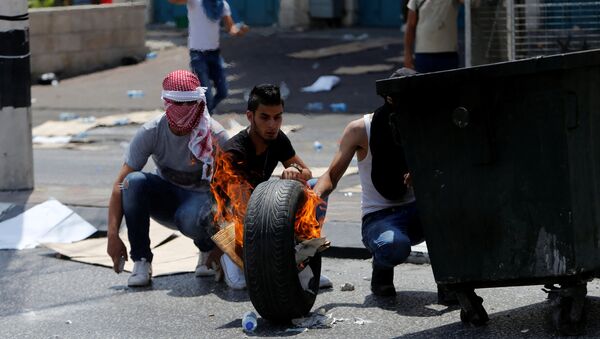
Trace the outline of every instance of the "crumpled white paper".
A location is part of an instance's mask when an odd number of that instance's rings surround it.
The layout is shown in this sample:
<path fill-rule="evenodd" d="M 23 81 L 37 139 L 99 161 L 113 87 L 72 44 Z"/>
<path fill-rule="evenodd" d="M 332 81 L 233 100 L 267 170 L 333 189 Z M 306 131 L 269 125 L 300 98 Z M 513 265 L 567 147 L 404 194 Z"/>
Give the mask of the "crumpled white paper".
<path fill-rule="evenodd" d="M 10 219 L 0 222 L 0 249 L 20 249 L 33 248 L 42 243 L 69 243 L 85 239 L 97 231 L 97 229 L 82 218 L 73 211 L 58 201 L 52 199 L 40 204 L 36 205 L 23 213 Z"/>
<path fill-rule="evenodd" d="M 304 87 L 300 90 L 303 92 L 314 92 L 329 91 L 340 82 L 340 78 L 338 76 L 328 75 L 320 76 L 311 86 Z"/>

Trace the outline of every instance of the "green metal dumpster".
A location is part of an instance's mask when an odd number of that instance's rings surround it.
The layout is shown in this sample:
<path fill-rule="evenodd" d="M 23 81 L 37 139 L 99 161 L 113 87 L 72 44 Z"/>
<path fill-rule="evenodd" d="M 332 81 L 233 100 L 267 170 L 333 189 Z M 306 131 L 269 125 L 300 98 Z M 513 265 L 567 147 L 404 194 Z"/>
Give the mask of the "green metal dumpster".
<path fill-rule="evenodd" d="M 458 292 L 462 320 L 481 326 L 488 320 L 481 298 L 474 293 L 474 288 L 544 284 L 553 302 L 555 326 L 564 334 L 576 334 L 582 331 L 586 282 L 600 272 L 600 50 L 581 52 L 377 81 L 376 88 L 379 95 L 392 98 L 396 108 L 389 118 L 397 140 L 402 143 L 413 179 L 418 208 L 423 223 L 435 280 Z"/>

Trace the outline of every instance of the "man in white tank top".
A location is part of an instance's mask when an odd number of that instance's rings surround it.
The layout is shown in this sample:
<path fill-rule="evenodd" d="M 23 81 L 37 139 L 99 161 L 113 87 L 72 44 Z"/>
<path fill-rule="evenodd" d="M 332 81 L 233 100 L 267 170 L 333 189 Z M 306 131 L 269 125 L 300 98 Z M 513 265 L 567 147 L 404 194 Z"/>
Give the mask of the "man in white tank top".
<path fill-rule="evenodd" d="M 168 0 L 175 4 L 187 4 L 188 20 L 189 24 L 188 45 L 190 52 L 190 65 L 192 70 L 198 77 L 203 85 L 207 87 L 206 93 L 207 107 L 211 116 L 218 103 L 227 97 L 228 89 L 223 65 L 224 61 L 220 54 L 220 23 L 223 22 L 225 30 L 232 36 L 242 36 L 250 29 L 245 24 L 240 27 L 236 26 L 233 21 L 229 4 L 223 0 Z M 214 96 L 212 92 L 213 84 L 216 90 Z"/>
<path fill-rule="evenodd" d="M 396 265 L 403 263 L 410 254 L 411 244 L 415 244 L 423 241 L 421 228 L 416 209 L 413 191 L 410 185 L 410 173 L 397 173 L 404 178 L 404 183 L 407 187 L 406 193 L 400 198 L 396 200 L 388 200 L 378 192 L 371 178 L 372 162 L 372 156 L 370 146 L 371 135 L 374 131 L 371 127 L 371 122 L 374 114 L 372 113 L 349 123 L 344 130 L 338 150 L 328 169 L 319 179 L 314 188 L 315 193 L 325 199 L 334 189 L 348 167 L 355 153 L 358 161 L 359 175 L 362 188 L 361 206 L 362 212 L 362 239 L 363 243 L 373 256 L 373 268 L 371 286 L 373 294 L 381 296 L 395 296 L 396 292 L 393 283 L 393 270 Z M 412 70 L 402 69 L 393 74 L 392 77 L 414 74 Z"/>

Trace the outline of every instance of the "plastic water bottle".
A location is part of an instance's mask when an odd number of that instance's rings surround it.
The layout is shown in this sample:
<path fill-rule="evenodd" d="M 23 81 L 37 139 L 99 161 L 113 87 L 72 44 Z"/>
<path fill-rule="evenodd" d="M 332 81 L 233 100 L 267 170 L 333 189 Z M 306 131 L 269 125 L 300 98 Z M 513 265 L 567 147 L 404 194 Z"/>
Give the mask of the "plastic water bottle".
<path fill-rule="evenodd" d="M 316 152 L 320 152 L 322 150 L 323 146 L 319 141 L 314 141 L 313 145 L 314 149 Z"/>
<path fill-rule="evenodd" d="M 141 90 L 131 90 L 127 91 L 128 98 L 139 98 L 144 96 L 144 92 Z"/>
<path fill-rule="evenodd" d="M 347 108 L 346 104 L 342 102 L 340 103 L 334 103 L 330 104 L 330 108 L 332 112 L 346 112 Z"/>
<path fill-rule="evenodd" d="M 249 311 L 245 313 L 244 314 L 242 318 L 242 327 L 244 331 L 248 332 L 252 332 L 256 329 L 257 325 L 257 316 L 254 312 L 250 311 Z"/>

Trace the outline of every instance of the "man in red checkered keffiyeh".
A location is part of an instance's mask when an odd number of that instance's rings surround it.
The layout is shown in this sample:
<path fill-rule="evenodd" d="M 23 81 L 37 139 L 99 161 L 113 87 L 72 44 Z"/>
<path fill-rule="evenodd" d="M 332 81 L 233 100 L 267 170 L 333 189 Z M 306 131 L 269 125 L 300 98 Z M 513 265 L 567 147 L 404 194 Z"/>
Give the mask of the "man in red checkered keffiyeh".
<path fill-rule="evenodd" d="M 212 146 L 212 140 L 210 130 L 210 125 L 211 121 L 209 113 L 206 107 L 205 88 L 200 86 L 200 82 L 194 73 L 184 70 L 177 70 L 168 74 L 163 81 L 163 88 L 161 96 L 164 102 L 168 123 L 171 130 L 178 135 L 190 135 L 188 146 L 193 155 L 204 164 L 202 175 L 203 179 L 211 179 L 211 167 L 213 163 Z"/>

